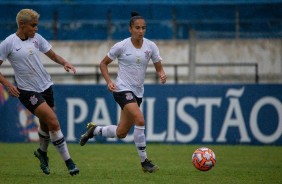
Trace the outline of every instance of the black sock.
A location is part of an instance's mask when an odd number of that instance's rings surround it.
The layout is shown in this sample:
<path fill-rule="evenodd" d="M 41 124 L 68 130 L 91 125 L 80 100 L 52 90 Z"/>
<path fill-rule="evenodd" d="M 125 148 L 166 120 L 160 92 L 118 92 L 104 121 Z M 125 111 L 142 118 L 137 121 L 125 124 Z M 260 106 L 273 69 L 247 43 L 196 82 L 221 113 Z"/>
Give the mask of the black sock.
<path fill-rule="evenodd" d="M 39 147 L 37 150 L 42 156 L 47 156 L 47 152 L 42 151 Z"/>

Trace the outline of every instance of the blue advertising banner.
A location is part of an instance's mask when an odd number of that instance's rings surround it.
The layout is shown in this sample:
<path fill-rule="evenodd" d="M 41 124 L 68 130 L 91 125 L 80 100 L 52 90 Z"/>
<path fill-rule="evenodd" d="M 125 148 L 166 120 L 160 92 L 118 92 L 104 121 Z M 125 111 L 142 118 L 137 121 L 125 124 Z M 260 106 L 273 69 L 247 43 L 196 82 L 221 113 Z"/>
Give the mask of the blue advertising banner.
<path fill-rule="evenodd" d="M 144 114 L 146 125 L 145 134 L 148 142 L 187 144 L 244 144 L 263 145 L 267 144 L 276 145 L 282 145 L 282 85 L 241 85 L 145 85 L 145 92 L 141 108 Z M 105 85 L 54 85 L 54 92 L 56 113 L 60 122 L 62 130 L 68 142 L 77 143 L 81 135 L 85 132 L 87 123 L 92 121 L 99 125 L 106 125 L 117 124 L 119 120 L 120 109 L 114 100 L 112 94 L 108 92 Z M 38 119 L 23 107 L 16 98 L 9 97 L 4 89 L 0 87 L 0 141 L 9 142 L 29 142 L 38 140 L 37 130 L 38 124 Z M 123 142 L 132 143 L 133 139 L 132 130 L 125 139 L 121 140 L 97 137 L 95 141 L 106 142 Z"/>

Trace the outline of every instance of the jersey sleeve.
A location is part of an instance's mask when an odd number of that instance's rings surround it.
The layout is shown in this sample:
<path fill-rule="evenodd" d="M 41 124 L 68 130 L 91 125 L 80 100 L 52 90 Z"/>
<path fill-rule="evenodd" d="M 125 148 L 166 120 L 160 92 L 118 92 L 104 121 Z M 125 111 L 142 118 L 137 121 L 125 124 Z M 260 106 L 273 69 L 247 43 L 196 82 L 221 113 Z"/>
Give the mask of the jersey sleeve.
<path fill-rule="evenodd" d="M 154 42 L 151 42 L 151 46 L 152 52 L 151 59 L 153 62 L 154 63 L 161 61 L 162 61 L 162 59 L 160 55 L 159 50 L 157 46 Z"/>
<path fill-rule="evenodd" d="M 111 60 L 115 60 L 121 53 L 121 42 L 119 42 L 115 44 L 110 50 L 107 54 L 107 55 Z"/>
<path fill-rule="evenodd" d="M 7 58 L 10 52 L 9 46 L 10 47 L 8 43 L 10 43 L 6 40 L 8 39 L 6 39 L 0 43 L 0 59 L 1 61 L 5 61 Z"/>
<path fill-rule="evenodd" d="M 37 35 L 39 42 L 39 50 L 43 53 L 45 53 L 49 51 L 52 47 L 48 41 L 40 35 L 38 33 Z"/>

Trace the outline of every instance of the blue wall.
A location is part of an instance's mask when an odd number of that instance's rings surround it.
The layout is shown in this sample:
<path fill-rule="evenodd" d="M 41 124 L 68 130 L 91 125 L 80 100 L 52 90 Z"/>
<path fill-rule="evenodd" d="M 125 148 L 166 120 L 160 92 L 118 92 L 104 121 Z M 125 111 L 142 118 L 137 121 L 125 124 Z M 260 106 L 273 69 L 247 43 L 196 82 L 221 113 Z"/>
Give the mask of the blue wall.
<path fill-rule="evenodd" d="M 152 142 L 182 144 L 221 144 L 282 145 L 282 85 L 236 85 L 145 85 L 145 96 L 143 100 L 142 107 L 145 116 L 146 124 L 146 133 L 148 142 Z M 78 143 L 81 134 L 85 131 L 86 123 L 92 121 L 104 125 L 117 124 L 119 109 L 118 105 L 114 102 L 113 98 L 104 85 L 56 85 L 54 88 L 56 103 L 56 112 L 60 121 L 63 132 L 68 142 Z M 37 140 L 37 122 L 36 118 L 23 108 L 17 99 L 11 97 L 7 98 L 7 92 L 3 88 L 0 92 L 0 141 L 7 142 L 28 142 Z M 107 142 L 133 142 L 132 130 L 126 140 L 121 140 L 97 138 L 96 141 Z"/>
<path fill-rule="evenodd" d="M 131 11 L 138 11 L 146 19 L 147 25 L 147 32 L 146 37 L 153 39 L 187 39 L 189 30 L 203 31 L 207 34 L 198 34 L 199 38 L 235 38 L 237 29 L 241 38 L 260 37 L 281 37 L 282 23 L 282 1 L 253 1 L 241 1 L 211 1 L 207 0 L 197 1 L 188 0 L 162 1 L 99 1 L 64 1 L 0 1 L 0 26 L 1 24 L 0 41 L 17 29 L 15 18 L 18 11 L 23 8 L 31 8 L 37 11 L 41 14 L 39 31 L 47 40 L 105 40 L 109 38 L 119 40 L 129 36 L 128 29 L 128 23 Z M 238 22 L 238 27 L 235 26 Z M 238 21 L 236 20 L 237 15 Z"/>

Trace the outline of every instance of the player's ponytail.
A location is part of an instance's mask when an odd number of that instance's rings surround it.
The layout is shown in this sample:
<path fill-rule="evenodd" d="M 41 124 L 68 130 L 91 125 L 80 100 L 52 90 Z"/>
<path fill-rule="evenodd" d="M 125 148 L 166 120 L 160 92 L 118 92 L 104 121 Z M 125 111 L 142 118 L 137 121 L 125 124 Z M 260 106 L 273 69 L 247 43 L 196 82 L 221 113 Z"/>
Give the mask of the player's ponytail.
<path fill-rule="evenodd" d="M 129 24 L 130 27 L 134 24 L 135 20 L 140 19 L 145 19 L 141 16 L 140 15 L 138 12 L 134 11 L 132 11 L 131 14 L 131 18 Z"/>
<path fill-rule="evenodd" d="M 134 11 L 132 12 L 131 13 L 131 17 L 138 16 L 139 16 L 139 13 Z"/>

